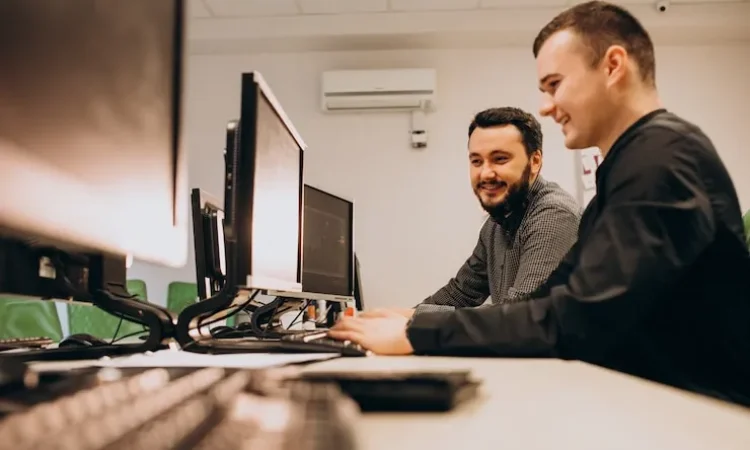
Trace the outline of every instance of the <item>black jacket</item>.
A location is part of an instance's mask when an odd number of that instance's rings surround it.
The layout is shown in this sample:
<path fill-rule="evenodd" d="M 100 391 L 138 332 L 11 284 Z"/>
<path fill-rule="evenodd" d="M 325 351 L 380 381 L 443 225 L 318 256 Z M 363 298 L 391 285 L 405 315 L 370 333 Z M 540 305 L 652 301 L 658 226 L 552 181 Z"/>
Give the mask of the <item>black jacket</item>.
<path fill-rule="evenodd" d="M 643 117 L 619 137 L 597 171 L 597 195 L 583 213 L 577 242 L 545 283 L 526 302 L 421 314 L 410 323 L 407 334 L 416 354 L 481 355 L 577 359 L 687 389 L 750 405 L 750 257 L 744 242 L 743 225 L 736 190 L 712 143 L 698 128 L 662 109 Z"/>

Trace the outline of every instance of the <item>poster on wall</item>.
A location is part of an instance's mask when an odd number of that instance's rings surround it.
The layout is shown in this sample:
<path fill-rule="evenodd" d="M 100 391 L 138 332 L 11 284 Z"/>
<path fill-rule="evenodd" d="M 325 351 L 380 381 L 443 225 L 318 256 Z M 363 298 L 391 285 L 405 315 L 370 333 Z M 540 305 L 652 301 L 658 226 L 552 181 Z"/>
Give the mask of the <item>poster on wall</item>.
<path fill-rule="evenodd" d="M 585 206 L 594 196 L 596 192 L 596 171 L 601 163 L 603 158 L 598 148 L 591 148 L 580 151 L 580 153 L 582 170 L 581 171 L 583 190 L 583 200 Z"/>

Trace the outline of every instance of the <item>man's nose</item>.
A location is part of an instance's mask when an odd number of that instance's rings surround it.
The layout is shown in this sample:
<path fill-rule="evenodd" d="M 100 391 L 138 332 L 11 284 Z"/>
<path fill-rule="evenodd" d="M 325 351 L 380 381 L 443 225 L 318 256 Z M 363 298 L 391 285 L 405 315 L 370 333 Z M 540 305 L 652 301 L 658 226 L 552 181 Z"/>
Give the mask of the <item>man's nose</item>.
<path fill-rule="evenodd" d="M 539 112 L 542 117 L 552 116 L 554 117 L 555 106 L 550 97 L 545 94 L 542 99 L 540 108 Z"/>
<path fill-rule="evenodd" d="M 497 174 L 492 166 L 488 164 L 484 164 L 481 169 L 480 174 L 480 180 L 482 182 L 495 180 L 497 178 Z"/>

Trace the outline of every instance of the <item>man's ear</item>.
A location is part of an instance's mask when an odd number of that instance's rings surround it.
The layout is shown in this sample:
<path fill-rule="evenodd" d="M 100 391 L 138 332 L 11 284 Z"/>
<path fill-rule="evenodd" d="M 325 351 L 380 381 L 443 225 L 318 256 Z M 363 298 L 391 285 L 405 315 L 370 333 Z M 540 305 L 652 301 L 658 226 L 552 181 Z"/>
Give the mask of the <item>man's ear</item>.
<path fill-rule="evenodd" d="M 607 76 L 609 85 L 614 85 L 620 82 L 626 75 L 628 69 L 626 64 L 628 60 L 629 56 L 626 49 L 620 45 L 611 45 L 608 49 L 602 59 L 602 67 Z"/>
<path fill-rule="evenodd" d="M 542 154 L 541 150 L 537 150 L 532 153 L 530 157 L 531 169 L 531 173 L 533 176 L 537 176 L 541 170 L 542 162 Z"/>

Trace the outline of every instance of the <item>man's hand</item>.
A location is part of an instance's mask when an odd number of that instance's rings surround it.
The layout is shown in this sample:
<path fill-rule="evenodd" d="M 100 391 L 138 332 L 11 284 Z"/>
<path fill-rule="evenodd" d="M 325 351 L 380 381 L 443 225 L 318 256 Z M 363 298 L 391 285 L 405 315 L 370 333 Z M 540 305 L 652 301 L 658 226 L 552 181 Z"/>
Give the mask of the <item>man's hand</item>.
<path fill-rule="evenodd" d="M 414 315 L 415 309 L 411 308 L 381 308 L 362 312 L 358 314 L 359 317 L 364 318 L 385 318 L 390 317 L 396 314 L 409 319 Z"/>
<path fill-rule="evenodd" d="M 390 355 L 404 355 L 413 353 L 413 349 L 406 335 L 406 326 L 408 319 L 395 312 L 383 312 L 381 317 L 367 318 L 358 317 L 341 319 L 329 332 L 329 336 L 335 339 L 352 341 L 377 354 Z"/>

